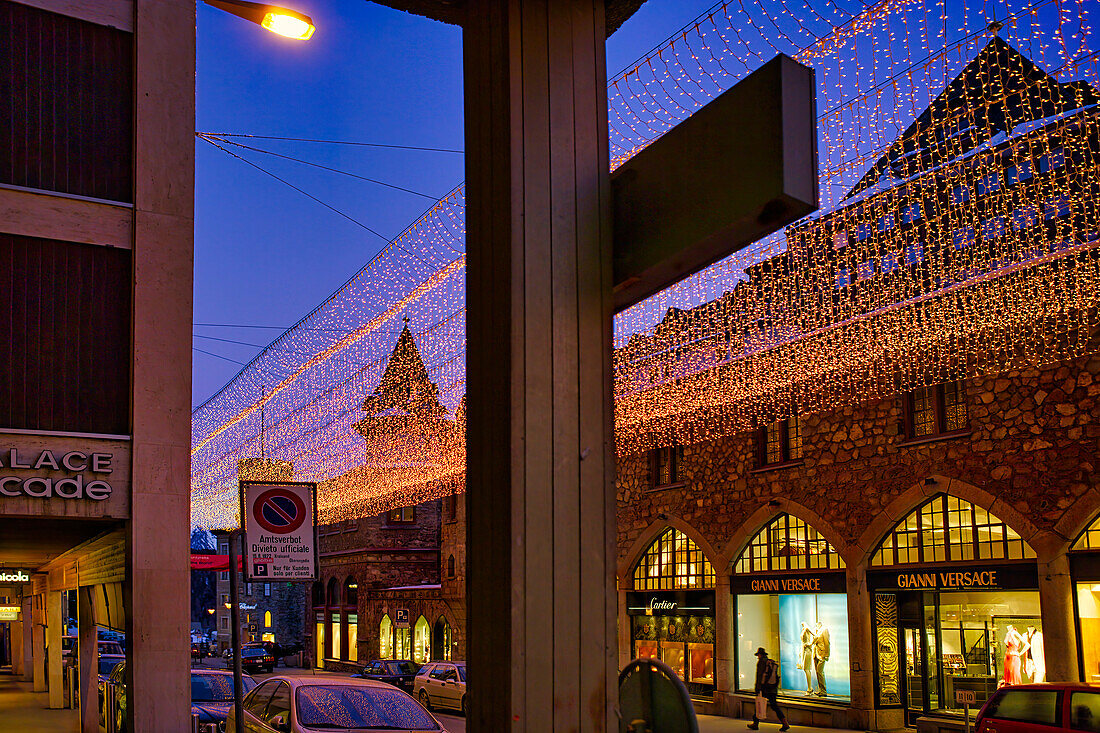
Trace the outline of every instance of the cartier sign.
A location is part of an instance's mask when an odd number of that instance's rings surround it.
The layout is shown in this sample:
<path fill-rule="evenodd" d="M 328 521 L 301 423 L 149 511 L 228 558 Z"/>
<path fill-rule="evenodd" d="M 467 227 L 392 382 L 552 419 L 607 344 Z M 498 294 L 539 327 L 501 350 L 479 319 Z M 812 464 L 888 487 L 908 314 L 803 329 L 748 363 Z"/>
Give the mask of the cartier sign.
<path fill-rule="evenodd" d="M 108 480 L 113 470 L 113 453 L 87 452 L 77 450 L 57 451 L 48 449 L 25 452 L 14 447 L 0 453 L 0 501 L 5 497 L 58 498 L 62 499 L 102 501 L 109 498 L 113 490 Z"/>

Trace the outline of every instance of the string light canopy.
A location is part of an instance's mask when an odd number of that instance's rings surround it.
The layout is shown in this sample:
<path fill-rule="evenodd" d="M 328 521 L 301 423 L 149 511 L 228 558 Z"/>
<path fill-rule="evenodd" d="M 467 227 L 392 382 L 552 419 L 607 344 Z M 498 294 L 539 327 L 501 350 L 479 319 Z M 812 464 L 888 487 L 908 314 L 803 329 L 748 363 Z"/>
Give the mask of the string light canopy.
<path fill-rule="evenodd" d="M 784 419 L 936 384 L 1076 358 L 1092 349 L 1100 296 L 1098 49 L 1090 4 L 1081 0 L 1011 0 L 993 5 L 986 2 L 810 0 L 793 13 L 783 0 L 722 2 L 608 82 L 611 165 L 615 167 L 780 51 L 816 68 L 822 211 L 620 313 L 615 320 L 616 449 L 621 457 L 657 447 L 709 440 Z M 259 454 L 260 418 L 264 418 L 266 455 L 293 463 L 296 478 L 320 482 L 318 506 L 322 522 L 369 515 L 464 490 L 465 262 L 464 192 L 461 186 L 439 201 L 330 298 L 277 339 L 193 415 L 192 490 L 193 523 L 212 528 L 237 526 L 237 461 Z"/>

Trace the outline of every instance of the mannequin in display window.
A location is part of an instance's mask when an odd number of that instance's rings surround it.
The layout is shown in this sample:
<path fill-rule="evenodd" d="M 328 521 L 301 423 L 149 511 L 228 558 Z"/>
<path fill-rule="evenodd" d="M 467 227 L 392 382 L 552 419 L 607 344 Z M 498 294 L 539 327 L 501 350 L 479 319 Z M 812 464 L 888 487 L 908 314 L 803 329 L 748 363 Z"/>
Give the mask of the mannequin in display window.
<path fill-rule="evenodd" d="M 1004 642 L 1005 648 L 1004 671 L 1003 678 L 999 686 L 1006 686 L 1017 685 L 1023 683 L 1022 670 L 1022 659 L 1026 654 L 1029 648 L 1027 640 L 1017 632 L 1013 625 L 1009 624 L 1006 627 Z"/>
<path fill-rule="evenodd" d="M 813 694 L 812 680 L 814 632 L 804 620 L 801 624 L 801 633 L 800 637 L 801 647 L 798 668 L 804 671 L 806 680 L 806 695 Z"/>
<path fill-rule="evenodd" d="M 1044 640 L 1042 631 L 1037 629 L 1033 626 L 1027 626 L 1024 637 L 1027 648 L 1024 666 L 1024 673 L 1028 682 L 1040 683 L 1046 681 Z"/>
<path fill-rule="evenodd" d="M 818 621 L 813 631 L 813 658 L 818 688 L 816 695 L 823 697 L 827 695 L 826 682 L 824 667 L 829 658 L 831 652 L 830 633 L 828 628 Z"/>

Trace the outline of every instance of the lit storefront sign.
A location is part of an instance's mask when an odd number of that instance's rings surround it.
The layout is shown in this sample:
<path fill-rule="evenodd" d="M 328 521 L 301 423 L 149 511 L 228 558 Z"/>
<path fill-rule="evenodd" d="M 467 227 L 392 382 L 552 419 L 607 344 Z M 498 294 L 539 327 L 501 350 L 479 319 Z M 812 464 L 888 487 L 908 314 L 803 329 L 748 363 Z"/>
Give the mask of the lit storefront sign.
<path fill-rule="evenodd" d="M 21 569 L 0 569 L 0 584 L 12 583 L 13 584 L 30 582 L 30 574 L 27 570 Z"/>
<path fill-rule="evenodd" d="M 21 610 L 19 606 L 0 606 L 0 622 L 7 621 L 16 621 L 20 620 L 20 614 Z"/>

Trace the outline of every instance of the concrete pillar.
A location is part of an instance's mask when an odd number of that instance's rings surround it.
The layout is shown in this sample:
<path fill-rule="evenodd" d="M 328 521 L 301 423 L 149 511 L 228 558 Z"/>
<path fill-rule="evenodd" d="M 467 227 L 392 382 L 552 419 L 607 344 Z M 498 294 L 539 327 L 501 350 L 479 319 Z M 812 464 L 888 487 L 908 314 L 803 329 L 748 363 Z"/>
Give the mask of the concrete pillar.
<path fill-rule="evenodd" d="M 25 594 L 21 600 L 22 650 L 21 656 L 23 666 L 19 676 L 22 681 L 33 681 L 33 663 L 32 658 L 34 625 L 33 620 L 33 597 Z M 25 592 L 30 593 L 29 585 Z"/>
<path fill-rule="evenodd" d="M 45 648 L 46 634 L 45 593 L 39 593 L 34 596 L 33 601 L 32 624 L 32 662 L 33 678 L 32 691 L 37 692 L 43 692 L 47 691 L 46 670 L 46 659 Z"/>
<path fill-rule="evenodd" d="M 851 694 L 850 713 L 847 728 L 865 730 L 871 726 L 875 707 L 874 666 L 874 625 L 871 613 L 871 599 L 866 580 L 866 565 L 848 565 L 846 569 Z"/>
<path fill-rule="evenodd" d="M 1080 681 L 1080 667 L 1078 659 L 1077 634 L 1073 603 L 1074 589 L 1070 573 L 1068 556 L 1064 552 L 1050 561 L 1038 564 L 1039 589 L 1046 661 L 1047 682 Z"/>
<path fill-rule="evenodd" d="M 464 31 L 464 82 L 466 91 L 468 416 L 467 438 L 470 731 L 603 731 L 615 729 L 616 673 L 615 512 L 611 385 L 611 247 L 603 0 L 469 0 Z"/>
<path fill-rule="evenodd" d="M 47 684 L 48 698 L 48 708 L 53 709 L 63 708 L 64 700 L 62 674 L 62 654 L 61 641 L 64 624 L 62 613 L 62 592 L 48 589 L 45 595 L 46 613 Z"/>
<path fill-rule="evenodd" d="M 128 652 L 128 731 L 176 731 L 189 720 L 189 589 L 190 466 L 191 356 L 189 343 L 193 308 L 195 0 L 134 0 L 135 51 L 133 277 L 133 363 L 131 519 L 128 523 L 125 593 Z"/>
<path fill-rule="evenodd" d="M 12 674 L 16 677 L 21 678 L 24 673 L 25 667 L 23 656 L 24 650 L 24 625 L 22 621 L 14 621 L 10 623 L 9 632 L 11 655 Z"/>
<path fill-rule="evenodd" d="M 80 707 L 81 733 L 98 733 L 99 723 L 98 696 L 98 632 L 94 621 L 91 595 L 93 586 L 78 587 L 78 630 Z"/>
<path fill-rule="evenodd" d="M 735 626 L 734 622 L 735 604 L 730 589 L 730 578 L 728 573 L 721 573 L 716 576 L 715 599 L 715 654 L 714 667 L 716 691 L 716 702 L 720 713 L 729 715 L 732 711 L 731 696 L 736 687 L 734 655 L 736 651 Z"/>

